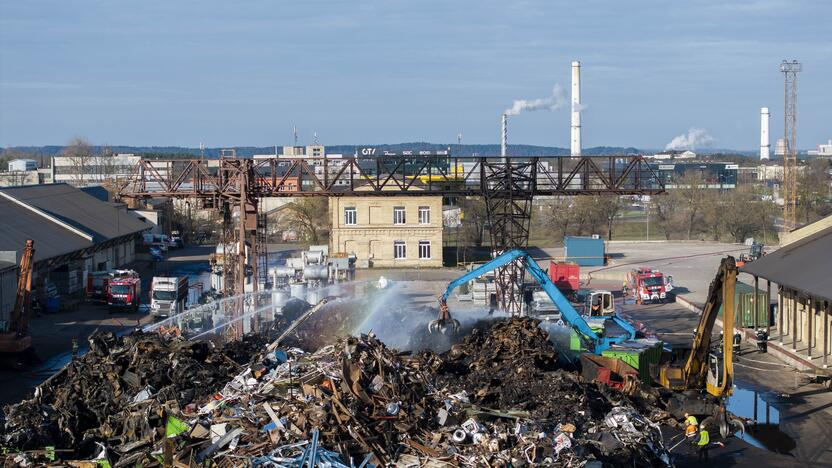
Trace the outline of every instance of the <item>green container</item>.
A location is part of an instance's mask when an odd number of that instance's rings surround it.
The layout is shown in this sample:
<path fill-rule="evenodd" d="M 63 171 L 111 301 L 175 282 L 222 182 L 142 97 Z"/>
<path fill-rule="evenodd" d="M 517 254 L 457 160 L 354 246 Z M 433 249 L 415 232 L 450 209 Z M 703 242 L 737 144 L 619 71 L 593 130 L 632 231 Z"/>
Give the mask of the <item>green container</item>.
<path fill-rule="evenodd" d="M 609 349 L 602 352 L 602 356 L 621 360 L 634 368 L 638 371 L 640 379 L 645 385 L 652 385 L 652 379 L 650 373 L 651 364 L 659 364 L 661 356 L 661 342 L 654 340 L 638 340 L 625 342 L 620 345 L 616 345 Z"/>
<path fill-rule="evenodd" d="M 770 305 L 765 288 L 760 288 L 756 301 L 754 295 L 754 287 L 745 283 L 737 282 L 735 289 L 735 311 L 734 318 L 736 327 L 747 328 L 753 328 L 755 324 L 755 319 L 754 315 L 756 311 L 756 325 L 759 327 L 764 327 L 771 324 L 771 320 Z M 719 312 L 720 318 L 723 311 L 721 306 Z"/>

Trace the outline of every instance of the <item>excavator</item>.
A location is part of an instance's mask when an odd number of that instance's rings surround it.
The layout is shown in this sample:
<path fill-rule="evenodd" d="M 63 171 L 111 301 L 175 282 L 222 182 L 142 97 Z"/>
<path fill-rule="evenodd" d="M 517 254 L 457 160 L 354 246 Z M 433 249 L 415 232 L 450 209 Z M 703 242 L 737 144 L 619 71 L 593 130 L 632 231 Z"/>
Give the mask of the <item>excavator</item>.
<path fill-rule="evenodd" d="M 19 266 L 17 292 L 15 305 L 10 317 L 8 329 L 0 334 L 0 355 L 17 358 L 16 365 L 20 365 L 23 354 L 32 348 L 32 338 L 29 332 L 28 322 L 30 313 L 30 302 L 34 248 L 34 240 L 27 240 Z"/>
<path fill-rule="evenodd" d="M 724 407 L 724 399 L 732 394 L 733 386 L 733 373 L 732 346 L 734 323 L 734 299 L 736 280 L 738 272 L 735 259 L 729 256 L 722 260 L 716 275 L 710 285 L 707 300 L 694 335 L 691 351 L 684 363 L 680 365 L 667 364 L 659 368 L 658 381 L 662 387 L 678 392 L 672 401 L 670 409 L 673 414 L 710 414 L 702 423 L 714 422 L 719 425 L 720 432 L 725 438 L 735 425 L 744 430 L 742 422 L 729 416 Z M 723 328 L 721 348 L 716 352 L 711 351 L 711 336 L 721 306 L 723 311 Z"/>
<path fill-rule="evenodd" d="M 558 308 L 564 321 L 576 331 L 583 341 L 587 344 L 587 348 L 597 355 L 613 346 L 635 338 L 636 332 L 630 323 L 615 314 L 607 316 L 590 317 L 586 318 L 579 314 L 572 305 L 529 254 L 522 250 L 516 249 L 504 253 L 499 256 L 449 283 L 445 291 L 439 298 L 439 318 L 429 323 L 429 331 L 433 333 L 440 332 L 444 334 L 459 332 L 460 322 L 452 318 L 447 303 L 451 293 L 459 286 L 496 269 L 514 262 L 523 262 L 527 270 Z M 610 320 L 622 329 L 624 333 L 616 336 L 607 336 L 595 332 L 588 322 L 605 322 Z"/>

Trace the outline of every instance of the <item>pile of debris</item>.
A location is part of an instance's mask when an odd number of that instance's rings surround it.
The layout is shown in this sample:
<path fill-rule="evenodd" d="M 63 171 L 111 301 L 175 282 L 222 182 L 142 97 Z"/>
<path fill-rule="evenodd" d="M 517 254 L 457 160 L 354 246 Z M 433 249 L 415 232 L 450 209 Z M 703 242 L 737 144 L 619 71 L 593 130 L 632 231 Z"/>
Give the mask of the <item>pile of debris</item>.
<path fill-rule="evenodd" d="M 209 342 L 191 342 L 172 335 L 150 334 L 138 332 L 122 338 L 108 332 L 92 335 L 89 340 L 89 352 L 71 362 L 60 372 L 38 387 L 33 398 L 5 408 L 2 444 L 7 448 L 25 450 L 53 446 L 76 449 L 79 455 L 86 456 L 97 450 L 95 442 L 106 441 L 110 447 L 139 443 L 150 444 L 155 440 L 157 431 L 165 425 L 164 417 L 166 413 L 203 401 L 235 375 L 267 342 L 261 337 L 253 336 L 219 347 Z"/>
<path fill-rule="evenodd" d="M 90 425 L 50 415 L 44 404 L 36 408 L 48 421 L 65 420 L 59 430 L 72 432 L 57 439 L 59 448 L 77 447 L 78 439 L 99 443 L 99 455 L 114 466 L 187 465 L 214 463 L 221 465 L 314 466 L 517 466 L 543 463 L 552 466 L 659 466 L 669 463 L 657 422 L 635 408 L 644 405 L 618 392 L 582 381 L 579 375 L 558 368 L 558 355 L 534 319 L 515 319 L 477 330 L 445 354 L 422 352 L 415 356 L 390 349 L 372 334 L 347 338 L 311 353 L 270 344 L 246 366 L 219 382 L 222 373 L 235 368 L 210 365 L 192 385 L 183 385 L 173 377 L 141 396 L 124 391 L 123 367 L 81 368 L 85 381 L 97 378 L 119 383 L 122 398 L 103 403 L 118 408 L 103 419 L 93 410 Z M 190 344 L 182 351 L 172 353 L 172 360 L 158 367 L 193 366 L 192 360 L 222 359 L 222 353 L 202 353 L 196 344 Z M 22 422 L 11 423 L 17 408 L 10 412 L 8 437 L 23 430 Z M 153 384 L 144 375 L 136 388 Z"/>

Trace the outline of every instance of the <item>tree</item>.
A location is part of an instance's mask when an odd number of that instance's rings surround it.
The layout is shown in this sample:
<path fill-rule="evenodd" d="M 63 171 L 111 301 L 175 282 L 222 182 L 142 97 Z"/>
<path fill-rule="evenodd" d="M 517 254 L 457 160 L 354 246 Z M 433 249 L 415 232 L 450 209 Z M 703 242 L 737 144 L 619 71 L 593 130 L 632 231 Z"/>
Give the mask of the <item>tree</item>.
<path fill-rule="evenodd" d="M 682 204 L 681 198 L 675 190 L 666 195 L 653 197 L 648 215 L 653 221 L 654 225 L 662 230 L 666 240 L 668 240 L 680 233 L 684 222 L 680 212 L 680 208 Z"/>
<path fill-rule="evenodd" d="M 828 159 L 815 159 L 802 166 L 802 171 L 798 179 L 797 193 L 798 201 L 798 210 L 805 223 L 810 223 L 828 215 L 832 212 L 832 204 L 829 203 L 830 197 L 830 164 Z"/>
<path fill-rule="evenodd" d="M 673 193 L 678 197 L 680 204 L 684 211 L 684 221 L 687 241 L 691 239 L 693 228 L 697 221 L 697 217 L 701 214 L 708 195 L 708 190 L 705 184 L 705 180 L 702 173 L 697 171 L 686 172 L 679 182 L 678 187 Z"/>
<path fill-rule="evenodd" d="M 719 208 L 725 220 L 724 229 L 731 237 L 734 242 L 740 243 L 762 231 L 766 220 L 766 215 L 761 198 L 753 189 L 746 187 L 741 187 L 725 193 Z"/>
<path fill-rule="evenodd" d="M 703 199 L 702 210 L 702 221 L 705 232 L 709 234 L 712 240 L 719 241 L 725 220 L 721 204 L 721 192 L 716 190 L 707 190 Z"/>
<path fill-rule="evenodd" d="M 287 204 L 284 210 L 281 222 L 288 227 L 297 231 L 311 244 L 319 244 L 322 231 L 328 231 L 329 227 L 328 205 L 327 198 L 303 198 L 298 201 Z"/>
<path fill-rule="evenodd" d="M 596 196 L 596 201 L 594 210 L 598 218 L 607 222 L 607 230 L 608 240 L 612 240 L 612 228 L 614 218 L 622 211 L 624 204 L 623 204 L 620 196 L 614 195 L 604 195 L 600 196 Z"/>
<path fill-rule="evenodd" d="M 550 200 L 544 209 L 546 213 L 540 223 L 543 228 L 547 230 L 556 241 L 562 240 L 565 236 L 570 234 L 575 220 L 575 212 L 573 209 L 574 197 L 559 196 Z"/>
<path fill-rule="evenodd" d="M 459 201 L 462 212 L 462 229 L 464 238 L 467 242 L 472 243 L 477 247 L 483 246 L 486 229 L 488 225 L 487 207 L 485 201 L 479 197 L 463 197 Z"/>
<path fill-rule="evenodd" d="M 62 154 L 67 157 L 70 163 L 71 179 L 74 185 L 84 185 L 86 182 L 86 176 L 89 172 L 91 163 L 92 149 L 88 141 L 80 137 L 76 137 L 64 148 Z"/>

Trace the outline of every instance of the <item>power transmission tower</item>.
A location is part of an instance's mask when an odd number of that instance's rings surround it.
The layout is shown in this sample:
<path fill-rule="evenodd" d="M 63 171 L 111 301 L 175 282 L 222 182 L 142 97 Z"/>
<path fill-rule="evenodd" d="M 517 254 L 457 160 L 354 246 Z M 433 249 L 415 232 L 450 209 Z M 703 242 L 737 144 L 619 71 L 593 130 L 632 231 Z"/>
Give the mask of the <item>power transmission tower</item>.
<path fill-rule="evenodd" d="M 793 230 L 796 226 L 797 216 L 796 212 L 797 196 L 796 168 L 797 162 L 796 130 L 797 110 L 796 106 L 797 96 L 797 80 L 798 74 L 802 69 L 801 63 L 795 60 L 783 60 L 780 66 L 780 70 L 784 75 L 784 139 L 786 147 L 784 153 L 784 178 L 783 182 L 784 202 L 784 224 L 783 228 L 785 232 Z"/>

